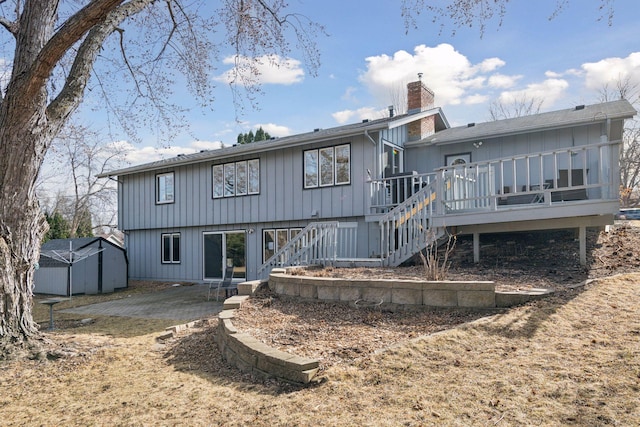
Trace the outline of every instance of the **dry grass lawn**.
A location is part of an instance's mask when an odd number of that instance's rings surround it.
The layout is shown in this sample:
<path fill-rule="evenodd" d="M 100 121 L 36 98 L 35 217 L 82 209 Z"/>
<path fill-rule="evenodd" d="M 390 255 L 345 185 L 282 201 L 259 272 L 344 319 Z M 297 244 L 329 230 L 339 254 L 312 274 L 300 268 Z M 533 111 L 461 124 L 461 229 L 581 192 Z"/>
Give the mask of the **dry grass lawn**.
<path fill-rule="evenodd" d="M 140 325 L 140 333 L 122 333 L 116 324 L 114 331 L 73 328 L 53 332 L 50 338 L 78 349 L 78 355 L 54 361 L 22 361 L 0 363 L 0 424 L 20 426 L 128 425 L 205 426 L 209 425 L 294 426 L 333 426 L 366 425 L 372 426 L 475 425 L 488 426 L 553 425 L 637 425 L 640 418 L 640 273 L 630 273 L 592 282 L 584 287 L 437 333 L 412 340 L 348 364 L 335 364 L 323 372 L 323 381 L 305 389 L 272 381 L 259 383 L 224 364 L 214 343 L 215 323 L 161 346 L 156 340 L 164 325 Z"/>

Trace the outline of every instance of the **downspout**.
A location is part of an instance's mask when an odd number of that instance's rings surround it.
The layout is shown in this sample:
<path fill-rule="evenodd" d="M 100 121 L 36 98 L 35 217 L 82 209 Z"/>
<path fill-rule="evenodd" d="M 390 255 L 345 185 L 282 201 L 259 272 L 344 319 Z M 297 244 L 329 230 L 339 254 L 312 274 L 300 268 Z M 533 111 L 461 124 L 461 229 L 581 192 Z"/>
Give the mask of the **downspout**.
<path fill-rule="evenodd" d="M 378 143 L 371 137 L 367 129 L 365 129 L 364 134 L 371 142 L 376 148 L 376 152 L 375 159 L 373 175 L 371 178 L 374 179 L 374 176 L 377 180 L 378 175 L 380 156 Z"/>

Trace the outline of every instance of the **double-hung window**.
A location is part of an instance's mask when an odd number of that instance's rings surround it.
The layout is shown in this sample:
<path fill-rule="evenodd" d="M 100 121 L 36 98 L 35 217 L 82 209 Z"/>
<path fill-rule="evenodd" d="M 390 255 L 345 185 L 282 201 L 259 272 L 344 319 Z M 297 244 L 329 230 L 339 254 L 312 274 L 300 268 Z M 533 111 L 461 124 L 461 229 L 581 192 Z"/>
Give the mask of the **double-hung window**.
<path fill-rule="evenodd" d="M 180 263 L 180 233 L 166 233 L 161 235 L 161 245 L 162 263 L 167 264 Z"/>
<path fill-rule="evenodd" d="M 304 188 L 312 188 L 339 185 L 345 185 L 350 183 L 350 144 L 346 144 L 337 146 L 304 151 L 303 159 L 304 167 Z"/>
<path fill-rule="evenodd" d="M 213 198 L 217 198 L 241 196 L 259 194 L 260 190 L 260 178 L 259 159 L 251 159 L 253 160 L 225 163 L 212 166 Z"/>
<path fill-rule="evenodd" d="M 175 194 L 174 193 L 174 172 L 169 172 L 156 175 L 156 203 L 159 204 L 173 203 Z"/>

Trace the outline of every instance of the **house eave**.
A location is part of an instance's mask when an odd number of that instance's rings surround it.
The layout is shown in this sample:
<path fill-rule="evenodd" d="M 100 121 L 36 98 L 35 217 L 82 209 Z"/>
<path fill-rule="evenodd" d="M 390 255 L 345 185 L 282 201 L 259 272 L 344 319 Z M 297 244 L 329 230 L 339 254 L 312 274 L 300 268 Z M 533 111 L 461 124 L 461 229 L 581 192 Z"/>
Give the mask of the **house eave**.
<path fill-rule="evenodd" d="M 203 152 L 184 155 L 158 161 L 107 172 L 97 175 L 98 178 L 105 178 L 129 175 L 144 172 L 158 171 L 181 166 L 209 162 L 235 156 L 245 156 L 304 145 L 311 144 L 322 141 L 359 135 L 374 131 L 378 131 L 389 128 L 392 122 L 396 122 L 391 118 L 353 125 L 343 130 L 336 128 L 316 131 L 308 133 L 246 144 L 239 145 Z"/>
<path fill-rule="evenodd" d="M 584 110 L 593 111 L 601 107 L 606 111 L 608 106 L 614 106 L 609 113 L 600 111 L 590 115 L 583 115 L 563 120 L 555 120 L 528 125 L 524 123 L 534 116 L 542 118 L 546 115 L 558 112 L 542 113 L 537 115 L 491 122 L 480 123 L 472 126 L 462 126 L 449 129 L 451 135 L 447 134 L 443 135 L 438 133 L 417 141 L 408 142 L 404 146 L 411 147 L 423 145 L 443 145 L 474 142 L 482 139 L 507 137 L 535 132 L 566 128 L 597 123 L 605 123 L 609 120 L 616 120 L 632 118 L 636 113 L 635 109 L 625 100 L 587 106 Z M 497 122 L 505 123 L 509 121 L 515 124 L 505 130 L 495 129 Z M 563 112 L 575 110 L 561 110 L 559 112 Z M 616 110 L 620 106 L 625 107 Z"/>

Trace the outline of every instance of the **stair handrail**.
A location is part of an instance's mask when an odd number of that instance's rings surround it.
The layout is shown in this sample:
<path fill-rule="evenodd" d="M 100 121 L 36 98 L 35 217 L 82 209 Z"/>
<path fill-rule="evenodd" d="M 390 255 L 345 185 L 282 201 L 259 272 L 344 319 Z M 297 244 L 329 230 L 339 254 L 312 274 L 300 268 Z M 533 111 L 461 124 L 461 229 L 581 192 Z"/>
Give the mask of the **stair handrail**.
<path fill-rule="evenodd" d="M 336 239 L 335 235 L 339 226 L 339 221 L 328 221 L 326 222 L 314 222 L 310 223 L 294 237 L 275 253 L 258 268 L 258 277 L 266 277 L 265 271 L 270 271 L 277 266 L 286 266 L 297 265 L 296 262 L 305 257 L 312 261 L 321 263 L 323 265 L 329 262 L 335 262 L 336 256 Z M 319 246 L 326 241 L 326 237 L 331 236 L 330 232 L 334 234 L 328 245 Z"/>
<path fill-rule="evenodd" d="M 383 264 L 391 266 L 396 265 L 412 256 L 416 251 L 416 245 L 419 250 L 427 244 L 426 235 L 431 226 L 430 221 L 433 211 L 433 206 L 438 199 L 437 190 L 439 181 L 437 177 L 420 190 L 387 213 L 379 219 L 380 237 L 380 256 Z"/>

